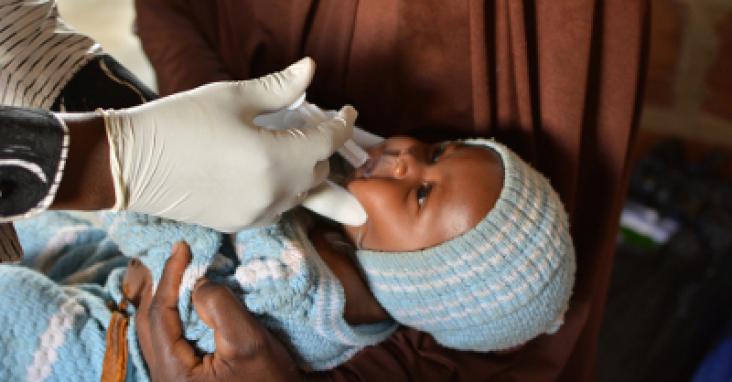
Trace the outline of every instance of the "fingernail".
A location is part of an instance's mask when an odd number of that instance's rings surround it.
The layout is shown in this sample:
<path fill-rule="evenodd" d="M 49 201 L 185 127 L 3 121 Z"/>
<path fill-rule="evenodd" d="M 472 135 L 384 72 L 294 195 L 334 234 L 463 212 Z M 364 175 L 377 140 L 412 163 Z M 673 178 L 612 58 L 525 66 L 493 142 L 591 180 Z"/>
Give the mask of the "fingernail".
<path fill-rule="evenodd" d="M 344 126 L 344 127 L 348 125 L 346 119 L 339 115 L 335 117 L 334 116 L 333 120 L 338 122 Z"/>
<path fill-rule="evenodd" d="M 308 57 L 303 57 L 303 58 L 294 64 L 293 64 L 291 68 L 299 72 L 305 70 L 308 66 L 310 61 L 312 61 L 313 60 Z"/>
<path fill-rule="evenodd" d="M 355 108 L 354 108 L 350 105 L 344 105 L 339 111 L 338 115 L 348 124 L 348 120 L 353 122 L 357 118 L 358 114 Z"/>
<path fill-rule="evenodd" d="M 175 255 L 179 254 L 183 249 L 183 242 L 179 242 L 175 243 L 172 249 L 172 254 Z"/>

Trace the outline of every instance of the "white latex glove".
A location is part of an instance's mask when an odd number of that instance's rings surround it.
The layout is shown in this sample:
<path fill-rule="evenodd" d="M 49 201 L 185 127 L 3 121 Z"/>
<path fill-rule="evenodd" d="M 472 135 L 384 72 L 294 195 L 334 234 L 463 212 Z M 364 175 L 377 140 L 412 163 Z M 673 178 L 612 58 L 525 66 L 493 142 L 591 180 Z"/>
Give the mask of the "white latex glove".
<path fill-rule="evenodd" d="M 117 200 L 114 210 L 125 209 L 207 226 L 225 232 L 233 232 L 248 226 L 270 224 L 283 212 L 300 203 L 309 191 L 324 180 L 329 170 L 327 158 L 351 136 L 356 113 L 351 106 L 344 107 L 336 117 L 322 123 L 315 128 L 272 131 L 258 127 L 252 120 L 258 115 L 285 107 L 301 96 L 311 81 L 315 63 L 308 57 L 280 72 L 249 81 L 214 83 L 125 110 L 105 112 L 105 123 L 109 139 L 111 166 Z"/>

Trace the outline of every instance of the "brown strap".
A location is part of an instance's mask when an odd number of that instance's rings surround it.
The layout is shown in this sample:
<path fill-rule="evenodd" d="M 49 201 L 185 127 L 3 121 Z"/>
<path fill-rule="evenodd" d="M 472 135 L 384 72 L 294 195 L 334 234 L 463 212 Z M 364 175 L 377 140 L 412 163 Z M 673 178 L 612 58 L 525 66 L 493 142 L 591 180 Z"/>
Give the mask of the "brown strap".
<path fill-rule="evenodd" d="M 113 311 L 106 337 L 106 346 L 101 379 L 102 382 L 122 382 L 126 379 L 126 374 L 128 355 L 127 332 L 128 326 L 128 317 L 117 311 Z"/>
<path fill-rule="evenodd" d="M 11 223 L 0 223 L 0 263 L 9 263 L 21 260 L 23 253 L 21 248 L 15 231 Z"/>

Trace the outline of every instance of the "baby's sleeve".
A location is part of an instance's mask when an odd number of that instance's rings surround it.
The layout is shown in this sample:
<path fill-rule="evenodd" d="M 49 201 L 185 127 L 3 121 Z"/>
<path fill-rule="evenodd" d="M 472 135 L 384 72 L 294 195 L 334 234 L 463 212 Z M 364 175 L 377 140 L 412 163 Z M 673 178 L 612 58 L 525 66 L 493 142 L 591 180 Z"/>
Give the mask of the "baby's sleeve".
<path fill-rule="evenodd" d="M 332 368 L 347 360 L 364 347 L 380 342 L 390 335 L 397 326 L 391 321 L 370 325 L 349 325 L 344 318 L 345 294 L 339 281 L 322 260 L 310 242 L 303 226 L 289 215 L 275 226 L 238 233 L 236 240 L 236 249 L 241 262 L 234 277 L 243 291 L 242 299 L 248 309 L 259 316 L 260 320 L 288 346 L 304 370 L 323 370 Z"/>

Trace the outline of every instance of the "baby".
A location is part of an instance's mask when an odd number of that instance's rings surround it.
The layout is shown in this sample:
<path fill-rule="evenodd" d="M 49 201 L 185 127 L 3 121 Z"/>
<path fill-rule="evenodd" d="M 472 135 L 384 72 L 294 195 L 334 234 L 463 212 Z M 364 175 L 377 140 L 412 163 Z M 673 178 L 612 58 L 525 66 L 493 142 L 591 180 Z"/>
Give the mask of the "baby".
<path fill-rule="evenodd" d="M 493 351 L 515 347 L 543 333 L 553 333 L 560 325 L 571 294 L 575 268 L 574 252 L 563 206 L 547 180 L 500 143 L 482 139 L 426 144 L 410 138 L 391 138 L 369 150 L 371 160 L 345 180 L 346 186 L 364 207 L 370 219 L 363 226 L 338 229 L 315 222 L 302 211 L 287 213 L 277 225 L 238 232 L 230 239 L 215 231 L 136 214 L 109 214 L 105 219 L 106 231 L 79 228 L 71 234 L 66 227 L 64 246 L 46 234 L 48 223 L 35 227 L 32 222 L 20 227 L 20 234 L 29 255 L 42 242 L 46 249 L 37 252 L 74 251 L 84 247 L 89 254 L 117 247 L 123 254 L 140 259 L 128 268 L 112 271 L 105 288 L 91 285 L 61 287 L 40 274 L 15 266 L 0 266 L 0 303 L 7 308 L 0 314 L 1 342 L 7 356 L 0 363 L 0 379 L 60 380 L 73 376 L 78 380 L 98 380 L 109 366 L 106 358 L 118 344 L 111 343 L 120 326 L 119 311 L 130 318 L 124 342 L 129 360 L 112 372 L 132 380 L 147 380 L 145 365 L 135 336 L 134 301 L 138 301 L 149 269 L 153 286 L 159 279 L 173 242 L 187 240 L 194 256 L 182 280 L 179 307 L 186 337 L 204 351 L 213 351 L 213 333 L 199 319 L 189 300 L 194 281 L 204 275 L 230 286 L 263 323 L 288 345 L 305 370 L 333 368 L 363 348 L 387 338 L 399 323 L 427 332 L 446 347 L 474 351 Z"/>

